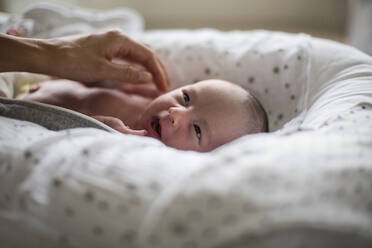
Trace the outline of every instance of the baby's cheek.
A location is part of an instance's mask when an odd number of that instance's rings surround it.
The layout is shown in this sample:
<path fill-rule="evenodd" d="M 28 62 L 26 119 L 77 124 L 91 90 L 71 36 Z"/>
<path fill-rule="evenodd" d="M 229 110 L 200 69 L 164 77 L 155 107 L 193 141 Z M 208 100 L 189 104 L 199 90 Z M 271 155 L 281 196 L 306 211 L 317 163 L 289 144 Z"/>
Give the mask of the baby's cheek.
<path fill-rule="evenodd" d="M 163 140 L 163 143 L 168 146 L 182 150 L 197 150 L 200 148 L 196 146 L 196 145 L 192 139 L 192 138 L 181 132 L 177 132 L 170 134 L 167 138 Z"/>

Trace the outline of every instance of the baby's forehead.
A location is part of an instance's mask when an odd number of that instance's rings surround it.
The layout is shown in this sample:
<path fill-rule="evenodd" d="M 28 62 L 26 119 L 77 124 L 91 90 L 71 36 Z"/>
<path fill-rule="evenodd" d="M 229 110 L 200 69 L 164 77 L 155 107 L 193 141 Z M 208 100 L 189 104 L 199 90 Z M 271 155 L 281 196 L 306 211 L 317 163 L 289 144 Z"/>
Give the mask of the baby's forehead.
<path fill-rule="evenodd" d="M 237 86 L 232 85 L 225 83 L 210 83 L 209 82 L 205 83 L 191 85 L 186 91 L 190 92 L 190 101 L 193 106 L 196 110 L 203 110 L 202 112 L 209 115 L 209 114 L 217 116 L 223 118 L 227 118 L 233 116 L 237 114 L 246 116 L 246 109 L 245 105 L 247 100 L 247 92 Z"/>
<path fill-rule="evenodd" d="M 191 89 L 196 90 L 201 94 L 212 94 L 214 93 L 219 94 L 223 93 L 238 94 L 245 94 L 248 92 L 247 91 L 239 86 L 228 81 L 220 80 L 204 80 L 191 85 L 185 86 Z"/>
<path fill-rule="evenodd" d="M 198 87 L 208 87 L 213 88 L 222 86 L 225 87 L 236 87 L 238 86 L 228 81 L 216 79 L 211 79 L 209 80 L 205 80 L 197 82 L 191 85 L 191 86 Z"/>

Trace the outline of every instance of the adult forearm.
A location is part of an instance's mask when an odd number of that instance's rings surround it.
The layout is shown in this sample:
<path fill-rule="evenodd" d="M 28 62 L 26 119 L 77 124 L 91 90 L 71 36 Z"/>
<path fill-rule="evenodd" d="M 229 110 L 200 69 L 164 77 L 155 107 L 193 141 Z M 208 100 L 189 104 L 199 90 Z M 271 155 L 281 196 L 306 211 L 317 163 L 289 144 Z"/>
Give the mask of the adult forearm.
<path fill-rule="evenodd" d="M 0 72 L 17 71 L 31 72 L 48 74 L 48 67 L 50 52 L 52 52 L 51 46 L 48 46 L 46 41 L 42 40 L 34 39 L 20 38 L 2 34 L 0 34 Z"/>
<path fill-rule="evenodd" d="M 86 83 L 90 83 L 105 80 L 117 80 L 122 82 L 137 83 L 147 83 L 154 82 L 160 90 L 166 91 L 169 83 L 164 65 L 151 49 L 129 38 L 129 37 L 117 30 L 107 32 L 85 35 L 72 36 L 50 39 L 32 39 L 16 37 L 0 34 L 0 72 L 13 71 L 22 71 L 46 74 Z M 111 61 L 115 58 L 119 58 L 135 62 L 142 65 L 146 70 L 137 67 L 131 64 L 116 64 Z"/>

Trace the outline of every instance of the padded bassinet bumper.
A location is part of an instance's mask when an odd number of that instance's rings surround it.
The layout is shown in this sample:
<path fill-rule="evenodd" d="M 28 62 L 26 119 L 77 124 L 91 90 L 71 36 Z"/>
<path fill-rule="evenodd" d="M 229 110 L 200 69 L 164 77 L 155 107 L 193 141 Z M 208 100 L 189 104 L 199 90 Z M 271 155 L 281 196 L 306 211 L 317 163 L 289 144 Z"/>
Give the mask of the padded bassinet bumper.
<path fill-rule="evenodd" d="M 271 132 L 245 136 L 206 154 L 181 151 L 170 148 L 151 138 L 114 134 L 95 129 L 74 129 L 51 131 L 26 122 L 0 117 L 0 245 L 6 247 L 262 247 L 372 247 L 372 59 L 355 49 L 336 43 L 307 36 L 264 31 L 236 32 L 223 33 L 212 30 L 147 31 L 134 37 L 151 45 L 164 60 L 174 87 L 209 78 L 219 78 L 231 81 L 253 91 L 268 112 Z"/>

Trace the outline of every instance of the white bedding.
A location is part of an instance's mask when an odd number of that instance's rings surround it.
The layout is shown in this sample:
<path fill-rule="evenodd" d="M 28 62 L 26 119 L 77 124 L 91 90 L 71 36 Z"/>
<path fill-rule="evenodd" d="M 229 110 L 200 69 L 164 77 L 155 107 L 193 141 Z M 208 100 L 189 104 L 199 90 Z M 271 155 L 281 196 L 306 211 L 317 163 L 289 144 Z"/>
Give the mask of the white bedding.
<path fill-rule="evenodd" d="M 0 117 L 0 245 L 6 247 L 266 247 L 284 248 L 299 247 L 372 247 L 372 59 L 355 49 L 336 43 L 300 35 L 261 31 L 223 33 L 211 30 L 149 31 L 134 37 L 152 45 L 164 60 L 174 87 L 207 78 L 216 77 L 233 81 L 254 91 L 268 111 L 271 133 L 246 136 L 206 154 L 181 151 L 170 148 L 151 138 L 107 133 L 96 129 L 73 129 L 55 132 L 31 123 Z"/>

